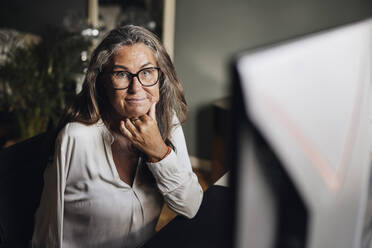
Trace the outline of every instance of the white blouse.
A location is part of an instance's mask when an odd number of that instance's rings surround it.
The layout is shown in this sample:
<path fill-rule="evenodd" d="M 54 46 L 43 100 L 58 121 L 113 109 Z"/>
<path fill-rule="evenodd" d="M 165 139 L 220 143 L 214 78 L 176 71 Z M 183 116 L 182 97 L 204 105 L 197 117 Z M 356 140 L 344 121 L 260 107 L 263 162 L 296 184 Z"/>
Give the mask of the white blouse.
<path fill-rule="evenodd" d="M 32 243 L 32 247 L 101 247 L 110 248 L 139 247 L 155 234 L 155 228 L 164 200 L 170 209 L 189 218 L 193 217 L 197 212 L 201 203 L 203 193 L 196 176 L 192 171 L 183 133 L 181 126 L 177 125 L 172 131 L 171 140 L 176 149 L 160 162 L 154 163 L 143 163 L 139 161 L 132 187 L 121 180 L 114 164 L 111 148 L 114 138 L 103 123 L 101 120 L 93 125 L 86 125 L 76 122 L 67 124 L 59 134 L 56 143 L 56 150 L 53 163 L 49 164 L 44 173 L 44 187 L 39 208 L 36 214 L 35 226 Z"/>

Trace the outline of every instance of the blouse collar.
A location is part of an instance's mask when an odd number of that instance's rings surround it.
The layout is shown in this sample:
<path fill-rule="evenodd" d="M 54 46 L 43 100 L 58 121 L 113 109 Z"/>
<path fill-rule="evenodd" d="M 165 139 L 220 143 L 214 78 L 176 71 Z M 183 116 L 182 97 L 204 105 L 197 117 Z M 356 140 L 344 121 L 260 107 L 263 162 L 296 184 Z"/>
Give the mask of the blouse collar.
<path fill-rule="evenodd" d="M 110 143 L 108 144 L 112 145 L 115 139 L 114 137 L 104 123 L 102 119 L 98 119 L 100 120 L 96 123 L 97 127 L 101 129 L 102 131 L 103 137 L 107 143 Z"/>

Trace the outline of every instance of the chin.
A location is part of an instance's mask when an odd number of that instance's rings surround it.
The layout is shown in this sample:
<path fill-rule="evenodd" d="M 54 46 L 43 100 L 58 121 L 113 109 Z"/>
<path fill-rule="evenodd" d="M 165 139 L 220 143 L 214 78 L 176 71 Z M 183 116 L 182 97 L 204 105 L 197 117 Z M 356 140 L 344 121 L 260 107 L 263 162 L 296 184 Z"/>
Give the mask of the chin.
<path fill-rule="evenodd" d="M 147 114 L 149 110 L 149 107 L 138 107 L 140 108 L 136 108 L 130 109 L 124 112 L 122 115 L 123 116 L 126 118 L 132 118 L 141 116 Z"/>

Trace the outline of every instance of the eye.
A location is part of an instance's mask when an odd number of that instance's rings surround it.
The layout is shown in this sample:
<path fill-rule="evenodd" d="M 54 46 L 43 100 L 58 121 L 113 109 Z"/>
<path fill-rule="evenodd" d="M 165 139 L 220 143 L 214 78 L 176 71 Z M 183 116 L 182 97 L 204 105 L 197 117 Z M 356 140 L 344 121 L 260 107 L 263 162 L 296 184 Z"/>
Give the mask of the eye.
<path fill-rule="evenodd" d="M 149 76 L 153 76 L 153 75 L 156 71 L 156 69 L 152 68 L 147 68 L 141 71 L 142 76 L 148 77 Z"/>
<path fill-rule="evenodd" d="M 113 73 L 115 77 L 120 78 L 128 78 L 128 72 L 122 71 L 114 71 Z"/>

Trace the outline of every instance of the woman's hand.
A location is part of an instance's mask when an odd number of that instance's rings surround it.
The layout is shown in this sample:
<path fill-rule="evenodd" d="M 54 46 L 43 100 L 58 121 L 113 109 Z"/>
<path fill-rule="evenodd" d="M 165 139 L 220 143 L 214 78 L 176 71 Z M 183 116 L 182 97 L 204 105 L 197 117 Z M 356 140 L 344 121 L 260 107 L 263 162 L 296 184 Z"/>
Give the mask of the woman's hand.
<path fill-rule="evenodd" d="M 148 114 L 138 117 L 139 118 L 128 119 L 121 121 L 120 125 L 120 129 L 124 136 L 125 136 L 139 149 L 147 155 L 149 161 L 153 162 L 157 162 L 161 160 L 167 153 L 168 149 L 167 145 L 164 143 L 157 125 L 156 118 L 155 110 L 156 106 L 156 102 L 151 105 Z"/>

